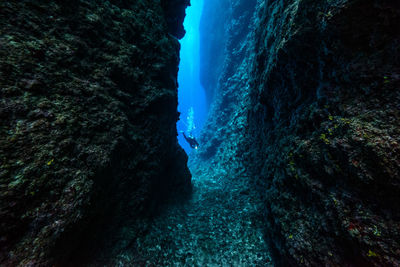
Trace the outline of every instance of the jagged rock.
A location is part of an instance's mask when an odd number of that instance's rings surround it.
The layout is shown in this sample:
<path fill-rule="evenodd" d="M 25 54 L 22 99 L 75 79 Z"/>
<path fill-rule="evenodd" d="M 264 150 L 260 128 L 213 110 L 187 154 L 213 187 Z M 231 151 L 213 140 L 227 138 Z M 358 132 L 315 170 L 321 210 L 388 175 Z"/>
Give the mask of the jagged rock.
<path fill-rule="evenodd" d="M 209 114 L 208 119 L 201 134 L 200 141 L 201 145 L 199 151 L 190 158 L 194 169 L 198 162 L 219 159 L 220 156 L 225 157 L 231 149 L 235 151 L 239 146 L 234 145 L 239 141 L 236 137 L 245 134 L 234 133 L 245 129 L 240 127 L 243 116 L 247 116 L 247 106 L 249 83 L 249 79 L 248 70 L 250 66 L 251 33 L 254 25 L 252 20 L 256 5 L 256 1 L 247 1 L 245 5 L 240 5 L 236 2 L 228 3 L 224 0 L 219 0 L 204 7 L 206 13 L 203 15 L 202 22 L 203 31 L 201 32 L 203 43 L 208 43 L 208 47 L 203 47 L 202 52 L 203 63 L 202 64 L 202 74 L 204 86 L 210 101 L 212 101 Z M 222 35 L 226 37 L 226 41 L 217 41 L 217 34 L 222 31 L 226 32 Z M 220 16 L 220 10 L 215 8 L 213 13 L 212 10 L 214 6 L 220 6 L 225 7 L 225 13 Z M 218 58 L 218 54 L 225 50 L 222 59 Z M 203 30 L 214 28 L 213 34 Z M 216 19 L 206 20 L 207 16 Z M 221 160 L 222 164 L 229 159 Z M 213 76 L 212 72 L 218 72 Z M 219 15 L 214 15 L 216 11 Z M 221 49 L 221 45 L 225 46 Z"/>
<path fill-rule="evenodd" d="M 400 56 L 399 45 L 400 5 L 392 1 L 357 1 L 353 0 L 323 1 L 258 1 L 255 16 L 246 1 L 231 1 L 231 13 L 226 17 L 228 41 L 226 45 L 225 63 L 220 74 L 210 115 L 200 139 L 201 148 L 190 161 L 194 174 L 207 171 L 207 166 L 217 169 L 225 168 L 247 176 L 254 181 L 254 189 L 265 202 L 265 234 L 275 254 L 274 264 L 288 266 L 396 266 L 400 264 L 399 202 L 400 190 L 400 133 L 399 114 Z M 220 48 L 211 49 L 209 57 Z M 240 7 L 247 7 L 248 14 Z"/>
<path fill-rule="evenodd" d="M 183 38 L 186 32 L 183 26 L 183 22 L 185 17 L 185 11 L 187 6 L 190 6 L 190 0 L 161 0 L 161 5 L 163 8 L 165 16 L 168 29 L 170 33 L 179 39 Z"/>
<path fill-rule="evenodd" d="M 258 15 L 255 50 L 257 54 L 253 71 L 253 106 L 258 107 L 250 114 L 253 144 L 261 148 L 253 164 L 262 166 L 260 178 L 266 182 L 267 234 L 282 264 L 316 266 L 396 266 L 400 264 L 399 206 L 400 186 L 400 151 L 398 145 L 400 139 L 398 107 L 400 102 L 399 85 L 399 32 L 400 14 L 399 4 L 388 1 L 293 1 L 266 2 L 260 9 Z"/>
<path fill-rule="evenodd" d="M 73 1 L 0 1 L 0 119 L 0 265 L 22 265 L 81 264 L 92 259 L 93 254 L 105 261 L 120 246 L 130 244 L 145 227 L 145 223 L 136 223 L 147 216 L 169 195 L 190 190 L 190 174 L 186 166 L 187 156 L 177 144 L 175 124 L 179 115 L 177 111 L 177 69 L 179 58 L 179 42 L 168 34 L 167 22 L 179 18 L 174 25 L 179 28 L 184 14 L 184 4 L 178 12 L 171 14 L 160 6 L 159 2 L 150 0 L 114 1 L 77 0 Z M 181 37 L 183 33 L 169 28 L 172 34 Z"/>
<path fill-rule="evenodd" d="M 202 82 L 212 103 L 210 116 L 200 139 L 200 149 L 192 155 L 190 164 L 199 186 L 210 189 L 195 195 L 196 207 L 184 202 L 183 209 L 174 209 L 155 220 L 153 231 L 148 235 L 148 218 L 168 197 L 190 190 L 190 173 L 186 167 L 187 155 L 177 146 L 175 124 L 178 118 L 176 93 L 179 40 L 184 34 L 182 23 L 189 0 L 31 1 L 1 1 L 0 4 L 0 261 L 0 265 L 95 265 L 177 263 L 198 263 L 227 264 L 230 259 L 237 263 L 270 264 L 269 252 L 262 253 L 264 242 L 259 234 L 260 227 L 264 227 L 265 237 L 275 255 L 273 263 L 279 266 L 400 266 L 400 146 L 399 114 L 400 106 L 400 27 L 400 4 L 390 0 L 290 0 L 280 1 L 216 0 L 213 5 L 226 8 L 213 10 L 206 1 L 202 41 L 208 40 L 209 46 L 202 46 L 203 70 Z M 224 244 L 222 237 L 228 224 L 236 231 L 247 230 L 234 244 Z M 214 233 L 219 241 L 210 243 L 204 237 Z M 200 238 L 204 248 L 190 249 Z M 226 246 L 218 259 L 209 256 Z M 184 226 L 195 227 L 195 233 L 188 233 Z M 205 214 L 219 217 L 212 221 Z M 244 212 L 233 210 L 241 206 Z"/>

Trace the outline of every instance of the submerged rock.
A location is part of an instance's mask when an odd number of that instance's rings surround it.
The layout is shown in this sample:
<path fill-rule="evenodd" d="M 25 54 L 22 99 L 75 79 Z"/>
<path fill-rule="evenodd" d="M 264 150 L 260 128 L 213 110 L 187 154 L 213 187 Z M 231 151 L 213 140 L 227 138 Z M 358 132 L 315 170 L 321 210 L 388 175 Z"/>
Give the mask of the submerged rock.
<path fill-rule="evenodd" d="M 398 72 L 400 52 L 397 45 L 399 41 L 400 6 L 389 1 L 323 1 L 312 3 L 308 1 L 270 2 L 260 9 L 256 39 L 256 56 L 253 74 L 254 104 L 260 103 L 251 115 L 251 129 L 261 148 L 257 163 L 262 166 L 261 178 L 266 184 L 267 231 L 273 247 L 278 252 L 283 263 L 313 265 L 367 266 L 400 265 L 399 211 L 400 191 L 400 151 L 398 145 L 400 138 L 398 108 L 400 101 Z"/>
<path fill-rule="evenodd" d="M 400 125 L 399 121 L 400 101 L 400 4 L 387 0 L 325 0 L 321 1 L 299 0 L 276 1 L 214 0 L 215 9 L 206 1 L 201 38 L 209 44 L 202 47 L 202 82 L 212 103 L 209 118 L 203 130 L 198 151 L 194 151 L 189 163 L 195 176 L 195 193 L 190 201 L 173 207 L 153 221 L 153 230 L 148 219 L 171 196 L 180 196 L 191 189 L 186 153 L 177 145 L 177 80 L 179 44 L 177 40 L 185 34 L 182 23 L 189 1 L 118 0 L 106 1 L 89 0 L 47 1 L 1 1 L 0 6 L 0 264 L 6 266 L 170 264 L 237 264 L 300 266 L 400 266 Z"/>
<path fill-rule="evenodd" d="M 186 32 L 183 26 L 183 22 L 185 17 L 185 11 L 187 6 L 190 6 L 190 0 L 161 0 L 161 5 L 164 11 L 165 16 L 167 25 L 167 27 L 170 33 L 180 39 L 183 38 Z"/>
<path fill-rule="evenodd" d="M 179 115 L 177 111 L 177 75 L 179 56 L 179 42 L 168 33 L 167 23 L 179 16 L 175 26 L 180 28 L 185 5 L 177 13 L 171 14 L 162 8 L 159 1 L 88 1 L 78 0 L 74 1 L 0 1 L 0 119 L 0 265 L 21 265 L 82 264 L 96 259 L 106 262 L 120 246 L 126 246 L 146 229 L 145 219 L 169 196 L 190 190 L 190 174 L 186 166 L 187 156 L 177 143 L 175 125 Z M 171 34 L 181 37 L 183 33 L 170 28 Z"/>
<path fill-rule="evenodd" d="M 266 238 L 275 254 L 275 264 L 287 266 L 396 266 L 400 264 L 399 202 L 400 190 L 400 139 L 399 108 L 400 102 L 399 45 L 400 5 L 391 1 L 257 1 L 255 16 L 251 5 L 246 1 L 236 0 L 231 3 L 231 15 L 226 18 L 228 40 L 223 64 L 209 117 L 200 139 L 201 148 L 190 161 L 194 173 L 206 171 L 207 167 L 224 168 L 244 174 L 254 182 L 254 190 L 264 202 L 264 213 Z M 221 49 L 216 46 L 208 56 Z M 204 76 L 209 69 L 203 69 Z"/>

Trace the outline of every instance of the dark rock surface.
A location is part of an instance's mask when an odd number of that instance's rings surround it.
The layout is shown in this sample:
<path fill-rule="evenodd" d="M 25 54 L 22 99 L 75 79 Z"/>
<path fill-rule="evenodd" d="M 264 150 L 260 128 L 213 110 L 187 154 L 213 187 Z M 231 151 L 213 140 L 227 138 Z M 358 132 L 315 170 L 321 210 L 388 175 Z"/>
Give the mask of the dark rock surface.
<path fill-rule="evenodd" d="M 187 156 L 177 144 L 175 124 L 178 118 L 177 107 L 177 69 L 179 58 L 179 42 L 167 32 L 182 38 L 182 22 L 187 1 L 170 2 L 162 8 L 159 1 L 145 0 L 123 1 L 74 0 L 70 1 L 0 1 L 0 248 L 0 265 L 59 265 L 68 263 L 75 265 L 91 260 L 94 252 L 103 264 L 121 247 L 130 245 L 144 230 L 146 223 L 137 223 L 138 219 L 145 220 L 170 193 L 188 191 L 190 187 L 190 174 L 186 166 Z M 179 12 L 170 12 L 176 5 L 180 5 Z"/>
<path fill-rule="evenodd" d="M 254 130 L 253 143 L 260 148 L 255 164 L 261 167 L 261 177 L 266 184 L 267 231 L 272 244 L 283 263 L 292 265 L 379 266 L 400 266 L 400 191 L 400 126 L 399 122 L 400 86 L 400 4 L 392 1 L 293 1 L 266 2 L 259 12 L 256 34 L 256 57 L 254 69 L 253 94 L 255 108 L 251 115 L 250 127 Z"/>
<path fill-rule="evenodd" d="M 161 0 L 161 5 L 164 11 L 165 18 L 167 23 L 167 27 L 170 33 L 180 39 L 186 34 L 185 30 L 183 26 L 183 22 L 185 17 L 185 11 L 187 6 L 190 6 L 190 0 Z"/>
<path fill-rule="evenodd" d="M 206 2 L 202 31 L 202 82 L 212 103 L 209 118 L 200 138 L 200 149 L 193 154 L 189 163 L 194 176 L 194 193 L 189 201 L 171 206 L 157 217 L 149 219 L 171 196 L 190 191 L 190 174 L 186 166 L 187 156 L 177 144 L 175 124 L 178 118 L 176 80 L 179 57 L 179 39 L 185 34 L 182 24 L 188 0 L 117 0 L 29 1 L 0 1 L 0 266 L 97 265 L 163 265 L 335 266 L 400 266 L 400 4 L 390 0 L 239 0 Z M 271 263 L 270 252 L 275 254 Z"/>
<path fill-rule="evenodd" d="M 232 1 L 232 6 L 240 10 L 237 20 L 232 20 L 227 35 L 231 37 L 226 46 L 225 58 L 210 115 L 200 139 L 200 149 L 189 161 L 195 177 L 221 168 L 254 181 L 250 194 L 264 202 L 265 236 L 275 254 L 275 264 L 286 266 L 400 266 L 400 145 L 400 90 L 400 4 L 394 1 L 356 0 L 313 1 L 309 0 L 269 1 L 257 1 L 257 16 L 247 18 L 240 6 L 249 8 L 248 1 Z"/>

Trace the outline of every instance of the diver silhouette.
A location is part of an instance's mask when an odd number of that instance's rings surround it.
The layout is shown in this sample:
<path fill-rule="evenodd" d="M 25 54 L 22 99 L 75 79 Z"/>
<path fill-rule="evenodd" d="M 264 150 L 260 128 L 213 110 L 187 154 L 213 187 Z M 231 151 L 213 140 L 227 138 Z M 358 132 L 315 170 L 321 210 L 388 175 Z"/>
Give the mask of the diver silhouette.
<path fill-rule="evenodd" d="M 192 134 L 189 134 L 189 136 L 187 136 L 186 137 L 185 132 L 182 131 L 183 135 L 185 139 L 189 144 L 192 149 L 197 149 L 199 146 L 199 144 L 195 138 L 195 137 L 192 136 Z"/>

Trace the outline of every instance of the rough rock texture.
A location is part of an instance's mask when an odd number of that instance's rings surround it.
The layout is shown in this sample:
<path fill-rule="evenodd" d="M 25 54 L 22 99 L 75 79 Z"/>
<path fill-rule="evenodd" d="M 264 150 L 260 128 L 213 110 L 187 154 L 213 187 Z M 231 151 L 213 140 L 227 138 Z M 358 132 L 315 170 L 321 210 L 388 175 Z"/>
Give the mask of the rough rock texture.
<path fill-rule="evenodd" d="M 266 182 L 265 199 L 268 237 L 280 260 L 284 265 L 331 266 L 400 266 L 400 132 L 399 114 L 400 110 L 400 4 L 393 1 L 358 0 L 312 1 L 291 0 L 287 1 L 264 1 L 260 7 L 257 24 L 255 50 L 256 56 L 252 86 L 254 110 L 251 114 L 252 141 L 255 148 L 261 148 L 258 156 L 254 158 L 254 165 L 259 167 L 260 178 Z"/>
<path fill-rule="evenodd" d="M 185 11 L 187 6 L 190 6 L 190 0 L 161 0 L 161 5 L 163 9 L 169 32 L 175 36 L 180 39 L 184 36 L 186 32 L 183 26 L 183 22 L 185 17 Z"/>
<path fill-rule="evenodd" d="M 205 171 L 192 173 L 193 192 L 188 200 L 166 207 L 160 215 L 155 217 L 150 226 L 148 233 L 136 239 L 134 243 L 122 250 L 112 266 L 226 266 L 247 266 L 264 267 L 273 266 L 267 244 L 263 238 L 263 219 L 260 213 L 263 203 L 252 194 L 252 187 L 246 174 L 237 172 L 237 168 L 225 169 L 214 165 Z"/>
<path fill-rule="evenodd" d="M 249 104 L 249 82 L 250 56 L 253 22 L 252 18 L 255 10 L 256 1 L 246 1 L 246 3 L 239 1 L 233 1 L 227 8 L 228 12 L 225 16 L 224 24 L 226 40 L 224 49 L 220 48 L 221 42 L 216 42 L 214 35 L 208 36 L 207 32 L 201 32 L 203 42 L 210 42 L 208 49 L 210 54 L 204 56 L 204 62 L 207 58 L 215 60 L 215 55 L 225 50 L 224 59 L 222 66 L 217 67 L 217 64 L 202 65 L 202 76 L 206 77 L 211 70 L 205 66 L 214 66 L 211 72 L 221 70 L 218 74 L 218 83 L 209 81 L 209 87 L 205 87 L 209 95 L 215 95 L 211 107 L 207 121 L 201 134 L 200 141 L 201 145 L 199 150 L 195 152 L 191 160 L 194 166 L 199 161 L 212 161 L 224 164 L 228 158 L 224 160 L 218 158 L 220 156 L 224 157 L 229 154 L 227 149 L 237 150 L 238 138 L 244 136 L 244 128 L 247 118 L 247 111 Z M 203 20 L 203 29 L 212 28 Z M 216 5 L 226 4 L 224 0 L 219 0 Z M 218 16 L 209 12 L 209 16 L 213 17 Z M 214 25 L 215 21 L 210 21 L 210 25 Z M 205 3 L 205 10 L 210 9 Z M 212 6 L 217 3 L 209 4 Z M 207 54 L 204 49 L 203 53 Z"/>
<path fill-rule="evenodd" d="M 225 60 L 209 118 L 200 138 L 201 149 L 189 160 L 195 177 L 216 169 L 226 169 L 235 183 L 235 178 L 245 176 L 252 180 L 253 187 L 246 190 L 264 202 L 264 211 L 259 213 L 265 218 L 265 237 L 275 254 L 274 264 L 286 266 L 400 266 L 400 176 L 400 90 L 400 4 L 394 1 L 360 0 L 325 0 L 321 1 L 301 0 L 274 1 L 258 0 L 256 17 L 246 16 L 244 11 L 238 12 L 238 20 L 231 20 L 227 35 L 231 36 L 226 48 Z M 232 1 L 232 6 L 249 8 L 248 1 Z M 252 29 L 252 23 L 256 26 L 252 37 L 248 31 Z"/>
<path fill-rule="evenodd" d="M 92 253 L 106 257 L 120 246 L 126 246 L 135 239 L 144 223 L 136 224 L 137 220 L 150 214 L 169 193 L 187 191 L 190 186 L 190 174 L 186 166 L 187 156 L 177 144 L 175 124 L 178 118 L 177 107 L 177 69 L 179 58 L 179 43 L 168 31 L 180 38 L 183 34 L 181 24 L 185 4 L 181 5 L 178 13 L 169 13 L 175 3 L 170 2 L 162 8 L 158 0 L 110 1 L 80 0 L 69 1 L 0 1 L 0 240 L 0 265 L 43 265 L 72 263 L 79 264 L 91 259 Z M 98 247 L 106 248 L 107 253 L 97 252 Z"/>

